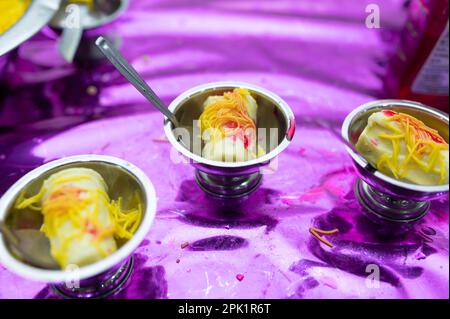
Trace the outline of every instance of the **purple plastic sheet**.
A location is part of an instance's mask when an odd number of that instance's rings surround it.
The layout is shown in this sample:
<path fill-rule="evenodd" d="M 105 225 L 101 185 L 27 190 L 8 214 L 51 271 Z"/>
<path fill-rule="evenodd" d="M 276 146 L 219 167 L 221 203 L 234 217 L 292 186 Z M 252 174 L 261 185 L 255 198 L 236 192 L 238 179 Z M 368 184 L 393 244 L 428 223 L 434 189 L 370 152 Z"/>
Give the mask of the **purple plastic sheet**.
<path fill-rule="evenodd" d="M 121 50 L 167 104 L 183 91 L 195 85 L 213 81 L 236 80 L 260 85 L 282 96 L 294 111 L 297 121 L 297 133 L 292 143 L 267 170 L 261 187 L 247 199 L 227 207 L 205 195 L 196 184 L 191 165 L 169 161 L 171 146 L 165 139 L 161 115 L 152 109 L 138 93 L 107 65 L 94 62 L 97 52 L 84 51 L 89 58 L 81 61 L 77 67 L 63 63 L 56 52 L 54 31 L 47 29 L 19 48 L 9 68 L 8 87 L 0 113 L 0 125 L 15 127 L 0 136 L 0 191 L 4 190 L 27 171 L 45 162 L 65 156 L 90 153 L 118 156 L 132 162 L 146 172 L 155 186 L 158 198 L 156 219 L 146 239 L 135 253 L 135 268 L 128 286 L 116 297 L 141 298 L 449 298 L 448 198 L 433 202 L 429 214 L 404 237 L 390 238 L 377 236 L 375 227 L 363 217 L 353 191 L 356 176 L 343 145 L 328 131 L 302 123 L 302 116 L 326 118 L 339 126 L 346 114 L 363 103 L 383 96 L 383 79 L 388 58 L 395 48 L 396 38 L 405 21 L 404 1 L 377 1 L 381 10 L 381 29 L 367 29 L 364 23 L 368 1 L 341 0 L 301 1 L 140 1 L 134 0 L 124 15 L 112 24 L 87 32 L 84 41 L 106 34 L 121 45 Z M 0 298 L 55 298 L 47 285 L 20 278 L 0 265 Z M 309 227 L 325 229 L 339 228 L 339 233 L 326 237 L 335 245 L 331 249 L 310 235 Z M 367 282 L 369 264 L 380 266 L 380 285 L 375 288 Z"/>

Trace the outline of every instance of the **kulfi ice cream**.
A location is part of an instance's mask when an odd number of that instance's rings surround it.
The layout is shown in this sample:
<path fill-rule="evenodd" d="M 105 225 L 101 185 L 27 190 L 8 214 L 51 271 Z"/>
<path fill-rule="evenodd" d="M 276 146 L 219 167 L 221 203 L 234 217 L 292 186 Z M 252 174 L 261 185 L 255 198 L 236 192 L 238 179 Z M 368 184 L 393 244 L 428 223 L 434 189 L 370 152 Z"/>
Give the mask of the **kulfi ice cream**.
<path fill-rule="evenodd" d="M 421 121 L 410 115 L 389 110 L 382 110 L 371 115 L 368 119 L 368 123 L 357 142 L 356 147 L 363 157 L 381 172 L 402 181 L 419 185 L 427 185 L 425 186 L 448 184 L 449 180 L 449 144 L 440 136 L 437 131 L 427 126 Z"/>
<path fill-rule="evenodd" d="M 202 150 L 202 157 L 215 161 L 236 162 L 251 160 L 259 157 L 265 154 L 264 149 L 257 144 L 256 124 L 258 104 L 251 95 L 248 90 L 241 88 L 236 88 L 231 92 L 227 92 L 220 96 L 211 96 L 206 99 L 203 105 L 204 110 L 199 119 L 199 125 L 201 129 L 204 146 Z"/>
<path fill-rule="evenodd" d="M 113 201 L 109 198 L 107 186 L 101 175 L 94 170 L 86 168 L 68 168 L 53 174 L 45 180 L 39 192 L 34 196 L 27 198 L 20 196 L 16 202 L 16 208 L 19 210 L 27 208 L 39 211 L 43 214 L 43 224 L 40 230 L 49 238 L 52 256 L 63 269 L 72 264 L 82 266 L 101 260 L 116 251 L 118 247 L 116 241 L 119 237 L 130 238 L 140 222 L 141 211 L 139 206 L 135 211 L 125 212 L 121 211 L 120 201 Z"/>

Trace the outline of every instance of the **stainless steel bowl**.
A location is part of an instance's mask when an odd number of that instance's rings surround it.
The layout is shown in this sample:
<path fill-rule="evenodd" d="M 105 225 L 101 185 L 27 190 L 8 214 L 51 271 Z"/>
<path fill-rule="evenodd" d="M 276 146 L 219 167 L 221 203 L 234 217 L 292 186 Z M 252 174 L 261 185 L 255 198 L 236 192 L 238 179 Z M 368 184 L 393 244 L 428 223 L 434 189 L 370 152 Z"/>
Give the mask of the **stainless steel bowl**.
<path fill-rule="evenodd" d="M 33 0 L 22 17 L 10 28 L 7 31 L 0 35 L 0 56 L 2 56 L 8 52 L 9 52 L 27 40 L 44 27 L 52 18 L 59 8 L 62 0 Z"/>
<path fill-rule="evenodd" d="M 57 11 L 62 0 L 33 0 L 22 17 L 12 26 L 0 36 L 0 82 L 4 80 L 7 68 L 11 55 L 14 49 L 34 35 L 46 25 Z"/>
<path fill-rule="evenodd" d="M 145 174 L 139 168 L 124 160 L 115 157 L 96 155 L 79 155 L 65 158 L 47 163 L 31 171 L 14 184 L 0 199 L 0 220 L 4 220 L 13 229 L 33 228 L 40 229 L 42 222 L 42 216 L 40 212 L 24 211 L 19 214 L 15 212 L 13 205 L 20 193 L 25 190 L 29 194 L 35 194 L 41 186 L 44 180 L 57 171 L 72 167 L 80 167 L 91 168 L 101 174 L 108 186 L 108 192 L 111 198 L 116 198 L 120 196 L 127 198 L 136 191 L 143 204 L 143 216 L 140 224 L 133 237 L 121 245 L 117 251 L 102 260 L 76 269 L 62 270 L 51 270 L 34 267 L 23 262 L 14 255 L 2 236 L 0 236 L 0 260 L 5 267 L 19 275 L 33 280 L 54 283 L 54 287 L 57 292 L 65 297 L 87 298 L 108 296 L 122 287 L 131 273 L 133 264 L 131 254 L 140 244 L 148 232 L 153 222 L 156 209 L 156 195 L 152 184 Z M 79 281 L 77 285 L 67 285 L 75 280 Z"/>
<path fill-rule="evenodd" d="M 103 13 L 103 12 L 94 11 L 88 10 L 85 16 L 81 17 L 83 30 L 86 30 L 102 26 L 113 21 L 119 17 L 127 8 L 130 0 L 121 0 L 120 4 L 116 10 L 110 14 Z M 67 0 L 62 0 L 62 6 L 56 13 L 50 21 L 50 25 L 58 29 L 64 29 L 64 21 L 66 17 L 66 6 L 69 4 Z"/>
<path fill-rule="evenodd" d="M 169 108 L 176 116 L 182 128 L 188 130 L 190 140 L 183 139 L 181 144 L 177 132 L 169 121 L 166 121 L 164 127 L 166 135 L 175 150 L 185 156 L 196 169 L 196 179 L 199 186 L 207 193 L 222 198 L 238 198 L 250 194 L 258 188 L 262 179 L 261 168 L 267 165 L 287 147 L 295 134 L 295 119 L 293 113 L 287 103 L 278 96 L 267 90 L 251 84 L 231 81 L 210 83 L 195 87 L 181 94 L 170 104 Z M 221 95 L 238 87 L 248 89 L 258 104 L 257 123 L 257 129 L 263 128 L 267 129 L 267 140 L 264 146 L 266 154 L 259 158 L 243 162 L 226 162 L 209 160 L 201 156 L 201 148 L 195 149 L 194 140 L 198 135 L 192 122 L 199 118 L 203 110 L 203 104 L 207 97 L 213 95 Z M 269 135 L 269 129 L 276 133 Z"/>
<path fill-rule="evenodd" d="M 355 185 L 355 193 L 370 219 L 381 224 L 389 223 L 393 226 L 403 225 L 406 230 L 411 226 L 411 222 L 417 221 L 425 215 L 429 207 L 429 201 L 448 194 L 449 185 L 423 186 L 399 181 L 376 170 L 374 171 L 364 158 L 347 148 L 347 152 L 351 155 L 355 167 L 360 178 Z M 383 109 L 387 109 L 412 115 L 422 121 L 430 127 L 436 129 L 445 140 L 449 142 L 449 119 L 448 114 L 417 102 L 402 100 L 380 100 L 367 103 L 357 108 L 346 117 L 342 126 L 342 137 L 354 145 L 367 124 L 370 115 Z"/>

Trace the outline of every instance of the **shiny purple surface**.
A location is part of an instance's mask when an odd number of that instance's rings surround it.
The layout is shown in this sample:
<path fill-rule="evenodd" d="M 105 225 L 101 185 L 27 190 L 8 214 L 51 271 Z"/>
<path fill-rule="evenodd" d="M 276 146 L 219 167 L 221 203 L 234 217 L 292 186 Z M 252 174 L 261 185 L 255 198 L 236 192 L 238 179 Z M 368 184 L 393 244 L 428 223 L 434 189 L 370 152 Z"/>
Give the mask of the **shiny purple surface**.
<path fill-rule="evenodd" d="M 195 183 L 192 166 L 169 161 L 170 144 L 165 141 L 161 115 L 148 106 L 140 95 L 107 65 L 96 62 L 97 52 L 86 47 L 76 66 L 67 65 L 57 56 L 54 31 L 47 29 L 19 48 L 10 66 L 0 114 L 0 126 L 6 127 L 0 135 L 0 193 L 27 171 L 44 162 L 67 155 L 91 153 L 113 155 L 129 160 L 144 170 L 155 185 L 158 198 L 158 214 L 146 240 L 136 252 L 136 267 L 128 286 L 116 297 L 141 298 L 449 298 L 448 199 L 433 202 L 430 212 L 409 234 L 399 238 L 378 237 L 375 227 L 363 218 L 353 192 L 353 185 L 356 177 L 349 157 L 337 139 L 325 130 L 302 123 L 302 116 L 319 116 L 334 122 L 338 128 L 344 117 L 356 106 L 382 96 L 386 61 L 394 49 L 397 35 L 403 24 L 406 13 L 402 1 L 377 1 L 381 7 L 382 29 L 367 29 L 364 24 L 366 1 L 343 0 L 299 1 L 140 1 L 134 0 L 125 14 L 112 24 L 87 32 L 84 45 L 99 34 L 105 34 L 121 43 L 121 50 L 165 102 L 169 102 L 183 91 L 195 85 L 213 81 L 238 80 L 262 86 L 283 97 L 290 105 L 297 119 L 296 137 L 264 176 L 263 185 L 248 200 L 227 205 L 208 198 Z M 46 285 L 22 279 L 0 266 L 0 298 L 54 298 Z M 308 231 L 311 226 L 326 229 L 338 228 L 340 233 L 326 237 L 335 245 L 332 249 L 312 237 Z M 367 284 L 367 265 L 380 266 L 380 288 L 370 288 Z M 180 248 L 187 241 L 188 247 Z"/>

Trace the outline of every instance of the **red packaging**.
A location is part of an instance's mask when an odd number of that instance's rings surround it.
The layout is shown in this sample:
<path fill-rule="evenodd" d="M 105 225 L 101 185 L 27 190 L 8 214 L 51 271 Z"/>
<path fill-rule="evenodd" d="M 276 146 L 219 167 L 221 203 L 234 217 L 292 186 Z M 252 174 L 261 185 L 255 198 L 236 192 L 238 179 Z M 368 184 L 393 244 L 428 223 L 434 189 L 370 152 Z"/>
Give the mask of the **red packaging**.
<path fill-rule="evenodd" d="M 448 0 L 416 0 L 411 2 L 408 20 L 402 34 L 397 51 L 390 64 L 390 84 L 388 81 L 388 90 L 397 98 L 418 101 L 440 109 L 448 113 L 449 109 L 449 35 Z"/>

